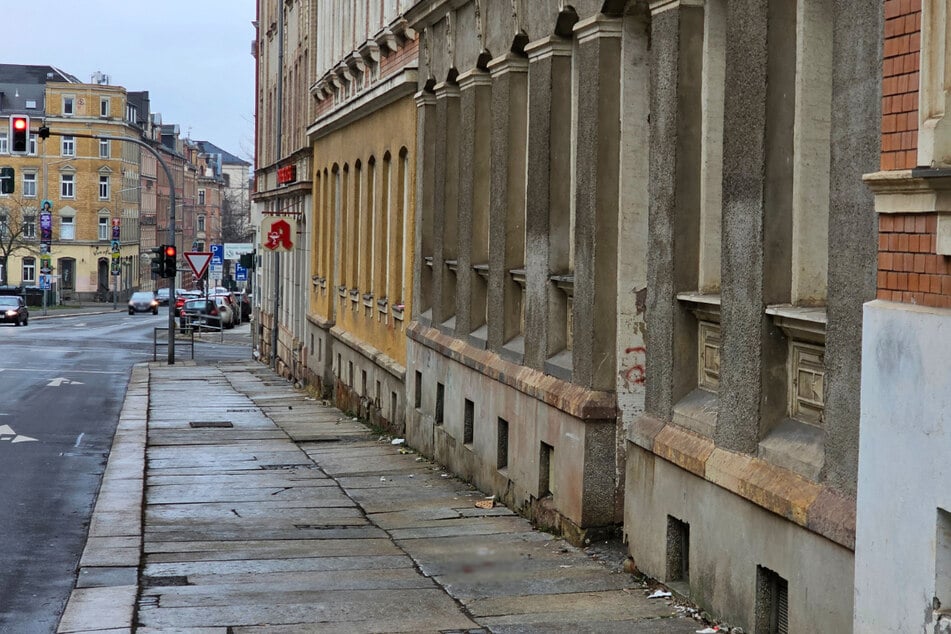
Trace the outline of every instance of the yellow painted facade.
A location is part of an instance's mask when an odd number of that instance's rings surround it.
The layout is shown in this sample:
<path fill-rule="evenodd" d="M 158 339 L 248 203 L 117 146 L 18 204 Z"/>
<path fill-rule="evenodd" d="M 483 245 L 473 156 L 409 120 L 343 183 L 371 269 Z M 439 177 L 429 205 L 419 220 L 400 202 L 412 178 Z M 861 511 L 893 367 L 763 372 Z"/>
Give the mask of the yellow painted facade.
<path fill-rule="evenodd" d="M 318 139 L 313 146 L 315 171 L 313 175 L 314 224 L 311 265 L 313 284 L 309 312 L 312 318 L 331 323 L 364 346 L 380 352 L 401 367 L 406 363 L 406 326 L 411 315 L 412 271 L 414 258 L 416 109 L 412 96 L 406 96 L 372 114 Z"/>
<path fill-rule="evenodd" d="M 16 193 L 0 198 L 0 206 L 20 208 L 24 218 L 34 218 L 36 239 L 11 257 L 7 280 L 12 284 L 34 285 L 38 280 L 24 279 L 23 259 L 33 258 L 39 275 L 39 237 L 38 214 L 42 199 L 52 202 L 52 244 L 50 252 L 54 275 L 59 277 L 58 287 L 66 297 L 92 298 L 98 292 L 114 289 L 115 280 L 108 270 L 116 258 L 119 263 L 121 289 L 134 285 L 139 273 L 139 147 L 132 144 L 73 136 L 102 134 L 136 139 L 140 133 L 126 121 L 126 90 L 118 86 L 51 82 L 46 85 L 45 111 L 31 115 L 31 152 L 24 156 L 3 156 L 4 162 L 16 169 Z M 113 222 L 117 217 L 120 223 L 120 251 L 114 259 L 111 243 Z M 53 134 L 45 141 L 37 137 L 39 126 L 46 124 Z M 36 181 L 32 192 L 25 189 L 24 174 Z"/>

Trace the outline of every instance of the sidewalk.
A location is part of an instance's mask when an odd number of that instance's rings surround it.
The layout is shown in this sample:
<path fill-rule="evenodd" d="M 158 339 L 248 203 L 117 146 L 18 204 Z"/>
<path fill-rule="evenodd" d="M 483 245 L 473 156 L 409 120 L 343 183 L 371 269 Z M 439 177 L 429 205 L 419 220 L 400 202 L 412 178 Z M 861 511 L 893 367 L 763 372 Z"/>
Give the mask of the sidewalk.
<path fill-rule="evenodd" d="M 91 524 L 78 579 L 60 623 L 58 632 L 205 632 L 209 633 L 304 632 L 599 632 L 692 633 L 707 627 L 667 598 L 647 598 L 654 589 L 621 570 L 623 553 L 606 547 L 581 550 L 543 532 L 420 456 L 295 388 L 259 363 L 249 362 L 224 366 L 141 364 L 134 369 Z"/>

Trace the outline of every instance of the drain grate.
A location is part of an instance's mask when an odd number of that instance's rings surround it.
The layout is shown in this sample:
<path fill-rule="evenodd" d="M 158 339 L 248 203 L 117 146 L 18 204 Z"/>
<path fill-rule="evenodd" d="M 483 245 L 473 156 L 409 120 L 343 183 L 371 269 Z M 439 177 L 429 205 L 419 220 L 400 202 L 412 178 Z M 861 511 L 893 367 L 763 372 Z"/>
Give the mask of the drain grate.
<path fill-rule="evenodd" d="M 194 429 L 204 429 L 229 428 L 233 428 L 233 423 L 229 421 L 189 421 L 189 426 Z"/>

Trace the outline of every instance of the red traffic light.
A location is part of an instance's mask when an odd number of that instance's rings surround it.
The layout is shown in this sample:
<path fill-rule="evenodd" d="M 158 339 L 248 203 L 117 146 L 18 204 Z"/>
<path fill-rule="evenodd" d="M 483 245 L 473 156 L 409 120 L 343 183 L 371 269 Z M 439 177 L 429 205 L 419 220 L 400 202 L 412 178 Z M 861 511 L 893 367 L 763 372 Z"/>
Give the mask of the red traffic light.
<path fill-rule="evenodd" d="M 177 253 L 176 246 L 172 245 L 167 245 L 164 249 L 164 254 L 166 258 L 175 258 Z"/>
<path fill-rule="evenodd" d="M 29 147 L 28 143 L 30 124 L 29 117 L 24 115 L 16 115 L 10 117 L 10 152 L 13 154 L 27 154 Z"/>

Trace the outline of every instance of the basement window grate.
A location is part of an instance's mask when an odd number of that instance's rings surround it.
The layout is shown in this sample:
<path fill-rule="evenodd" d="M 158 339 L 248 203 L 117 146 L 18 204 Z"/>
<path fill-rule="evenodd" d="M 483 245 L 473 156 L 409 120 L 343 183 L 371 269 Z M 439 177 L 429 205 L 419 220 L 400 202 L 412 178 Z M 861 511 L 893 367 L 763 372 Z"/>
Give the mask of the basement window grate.
<path fill-rule="evenodd" d="M 766 634 L 788 634 L 788 582 L 777 573 L 762 566 L 757 566 L 757 592 L 755 609 L 756 631 Z"/>
<path fill-rule="evenodd" d="M 222 429 L 233 428 L 233 423 L 229 421 L 189 421 L 189 426 L 194 429 Z"/>

